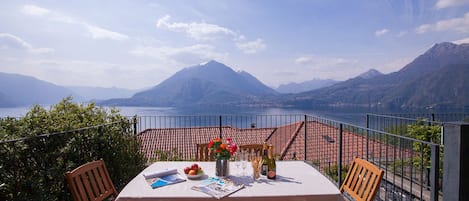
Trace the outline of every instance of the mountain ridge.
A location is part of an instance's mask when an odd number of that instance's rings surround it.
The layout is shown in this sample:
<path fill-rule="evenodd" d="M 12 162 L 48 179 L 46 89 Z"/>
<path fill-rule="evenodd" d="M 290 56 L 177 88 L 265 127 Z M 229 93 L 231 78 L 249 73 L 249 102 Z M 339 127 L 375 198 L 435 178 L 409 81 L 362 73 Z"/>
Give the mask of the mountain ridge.
<path fill-rule="evenodd" d="M 295 105 L 295 98 L 302 101 L 296 105 L 305 105 L 301 104 L 307 100 L 314 101 L 320 100 L 326 102 L 329 107 L 358 107 L 367 108 L 380 107 L 397 110 L 408 109 L 421 109 L 425 106 L 418 106 L 418 104 L 413 104 L 413 107 L 408 107 L 404 105 L 397 106 L 393 101 L 385 101 L 384 97 L 390 98 L 386 95 L 391 91 L 396 90 L 397 87 L 405 85 L 409 86 L 414 81 L 426 76 L 431 73 L 450 65 L 469 64 L 469 44 L 458 45 L 445 42 L 436 44 L 398 71 L 393 73 L 381 75 L 368 79 L 364 79 L 358 76 L 331 86 L 311 91 L 298 94 L 288 97 L 285 101 Z M 453 79 L 448 77 L 447 79 Z"/>
<path fill-rule="evenodd" d="M 281 93 L 297 93 L 318 89 L 324 87 L 330 86 L 339 82 L 339 81 L 334 80 L 330 79 L 312 79 L 314 80 L 310 80 L 298 83 L 293 82 L 286 84 L 282 84 L 277 87 L 276 90 Z"/>
<path fill-rule="evenodd" d="M 275 95 L 277 92 L 261 83 L 258 79 L 244 71 L 236 72 L 227 66 L 214 60 L 212 60 L 206 63 L 184 68 L 159 84 L 148 90 L 140 92 L 128 99 L 113 99 L 102 102 L 102 104 L 119 105 L 121 104 L 126 105 L 163 106 L 174 106 L 201 105 L 232 104 L 253 101 L 264 95 Z"/>
<path fill-rule="evenodd" d="M 3 107 L 10 107 L 25 106 L 35 104 L 47 104 L 56 103 L 64 98 L 68 96 L 74 96 L 78 99 L 81 99 L 70 90 L 65 87 L 61 86 L 35 78 L 31 76 L 28 76 L 17 74 L 6 73 L 0 72 L 0 105 Z"/>
<path fill-rule="evenodd" d="M 411 110 L 430 108 L 446 108 L 454 106 L 468 106 L 469 86 L 465 78 L 469 76 L 469 44 L 462 44 L 458 45 L 444 42 L 434 45 L 398 71 L 384 75 L 374 69 L 370 70 L 350 79 L 317 89 L 291 94 L 282 94 L 267 86 L 247 72 L 243 71 L 236 72 L 231 68 L 214 60 L 205 63 L 184 68 L 157 85 L 134 94 L 129 98 L 116 98 L 97 102 L 102 105 L 131 106 L 191 107 L 206 106 L 236 106 L 247 107 L 322 108 L 380 108 L 394 111 Z M 0 107 L 10 107 L 35 104 L 43 104 L 54 103 L 70 95 L 75 96 L 74 100 L 82 100 L 79 96 L 70 89 L 28 76 L 13 74 L 0 73 Z"/>

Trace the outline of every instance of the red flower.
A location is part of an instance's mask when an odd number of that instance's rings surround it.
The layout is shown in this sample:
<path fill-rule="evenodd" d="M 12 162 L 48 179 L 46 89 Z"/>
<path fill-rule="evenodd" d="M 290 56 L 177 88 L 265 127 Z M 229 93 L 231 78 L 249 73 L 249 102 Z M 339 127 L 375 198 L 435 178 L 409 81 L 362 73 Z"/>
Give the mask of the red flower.
<path fill-rule="evenodd" d="M 208 145 L 209 149 L 211 150 L 214 155 L 215 158 L 220 159 L 228 159 L 235 153 L 237 149 L 237 145 L 234 143 L 233 143 L 231 138 L 227 138 L 227 143 L 222 143 L 221 139 L 220 138 L 216 138 L 212 140 L 211 140 Z"/>

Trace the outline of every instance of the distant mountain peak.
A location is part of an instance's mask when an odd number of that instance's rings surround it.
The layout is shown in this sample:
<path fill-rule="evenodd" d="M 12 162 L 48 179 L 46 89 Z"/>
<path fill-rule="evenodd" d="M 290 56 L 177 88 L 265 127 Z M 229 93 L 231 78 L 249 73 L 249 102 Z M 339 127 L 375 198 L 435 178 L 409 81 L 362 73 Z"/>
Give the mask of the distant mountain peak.
<path fill-rule="evenodd" d="M 454 51 L 454 49 L 458 48 L 459 45 L 449 42 L 443 42 L 441 43 L 437 43 L 430 48 L 430 49 L 425 52 L 425 54 L 440 54 L 447 51 Z"/>
<path fill-rule="evenodd" d="M 218 61 L 211 59 L 213 60 L 211 60 L 204 62 L 203 62 L 198 65 L 203 66 L 217 64 L 222 64 L 220 62 L 216 62 Z"/>
<path fill-rule="evenodd" d="M 384 75 L 382 73 L 375 69 L 371 69 L 359 75 L 358 77 L 360 77 L 364 79 L 368 79 L 373 78 L 380 75 Z"/>

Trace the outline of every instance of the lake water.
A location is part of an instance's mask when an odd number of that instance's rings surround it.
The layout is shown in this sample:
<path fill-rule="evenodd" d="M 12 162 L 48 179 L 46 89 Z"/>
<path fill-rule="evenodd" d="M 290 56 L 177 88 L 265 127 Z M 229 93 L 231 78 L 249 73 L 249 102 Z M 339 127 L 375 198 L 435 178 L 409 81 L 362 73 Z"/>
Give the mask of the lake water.
<path fill-rule="evenodd" d="M 220 108 L 210 107 L 212 108 L 180 108 L 158 107 L 118 107 L 122 116 L 170 116 L 193 115 L 306 115 L 304 114 L 317 116 L 343 122 L 349 123 L 361 126 L 365 126 L 366 117 L 365 113 L 342 112 L 334 111 L 317 111 L 296 109 L 274 108 L 228 108 L 224 107 Z M 0 117 L 23 117 L 30 109 L 30 107 L 17 107 L 13 108 L 0 108 Z M 51 106 L 42 106 L 47 109 Z"/>

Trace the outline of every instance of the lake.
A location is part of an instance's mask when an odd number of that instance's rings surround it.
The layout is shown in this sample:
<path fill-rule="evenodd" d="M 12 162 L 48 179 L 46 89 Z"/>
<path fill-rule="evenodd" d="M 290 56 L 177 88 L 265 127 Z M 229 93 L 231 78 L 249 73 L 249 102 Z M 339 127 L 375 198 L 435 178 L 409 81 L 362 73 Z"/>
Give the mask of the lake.
<path fill-rule="evenodd" d="M 193 115 L 306 115 L 312 115 L 357 125 L 361 126 L 365 126 L 366 117 L 365 113 L 336 111 L 319 111 L 295 109 L 277 108 L 230 108 L 224 107 L 218 108 L 214 107 L 208 108 L 199 108 L 195 107 L 189 108 L 154 107 L 118 107 L 122 116 L 170 116 Z M 23 117 L 30 109 L 30 107 L 16 107 L 12 108 L 0 108 L 0 117 Z M 47 109 L 51 106 L 42 106 Z"/>

